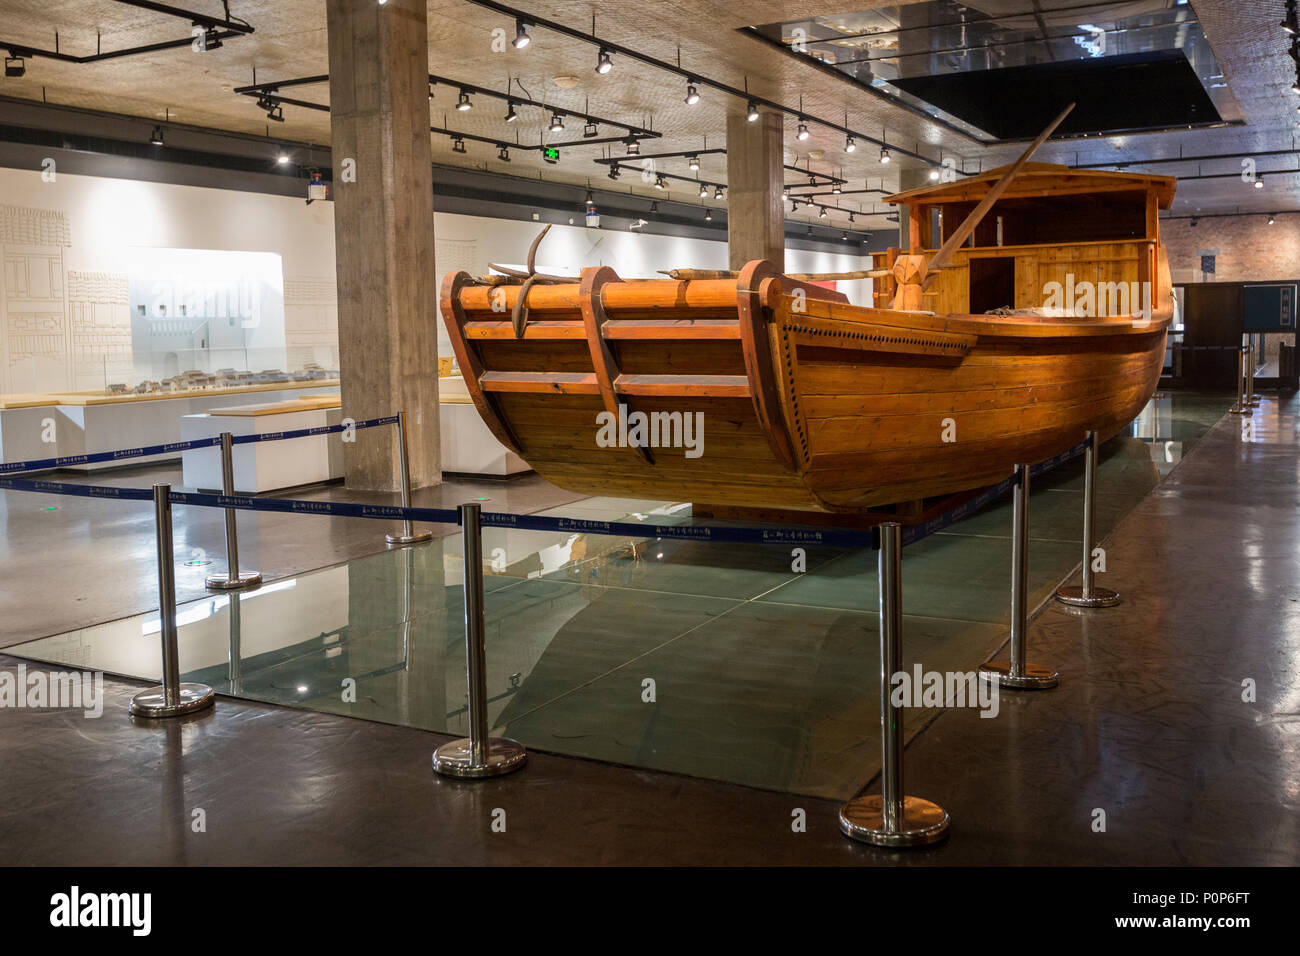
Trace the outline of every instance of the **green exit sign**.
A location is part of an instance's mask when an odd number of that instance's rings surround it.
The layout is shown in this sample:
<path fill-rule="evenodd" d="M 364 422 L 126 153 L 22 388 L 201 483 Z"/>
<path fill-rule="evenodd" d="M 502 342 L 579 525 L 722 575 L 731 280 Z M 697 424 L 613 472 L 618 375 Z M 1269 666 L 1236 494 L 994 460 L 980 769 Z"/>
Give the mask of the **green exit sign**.
<path fill-rule="evenodd" d="M 549 147 L 544 149 L 543 155 L 544 160 L 553 164 L 558 162 L 560 154 L 558 149 Z"/>

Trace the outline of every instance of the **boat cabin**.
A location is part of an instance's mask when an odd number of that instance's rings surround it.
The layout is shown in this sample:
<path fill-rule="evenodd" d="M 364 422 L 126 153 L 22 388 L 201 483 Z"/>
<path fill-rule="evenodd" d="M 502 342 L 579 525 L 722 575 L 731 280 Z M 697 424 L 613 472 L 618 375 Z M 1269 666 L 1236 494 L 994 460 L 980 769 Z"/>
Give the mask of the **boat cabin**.
<path fill-rule="evenodd" d="M 968 238 L 928 285 L 924 309 L 938 313 L 981 314 L 998 310 L 1032 311 L 1057 308 L 1061 290 L 1115 287 L 1102 285 L 1123 283 L 1126 290 L 1150 281 L 1156 309 L 1169 294 L 1168 269 L 1159 237 L 1158 210 L 1171 207 L 1175 186 L 1174 177 L 1074 169 L 1061 164 L 1027 163 Z M 885 266 L 891 269 L 900 252 L 921 252 L 931 259 L 947 237 L 962 223 L 1009 167 L 1004 166 L 975 176 L 889 195 L 884 201 L 903 207 L 899 218 L 910 249 L 889 249 Z M 876 283 L 875 302 L 878 308 L 891 308 L 896 284 L 890 277 Z"/>

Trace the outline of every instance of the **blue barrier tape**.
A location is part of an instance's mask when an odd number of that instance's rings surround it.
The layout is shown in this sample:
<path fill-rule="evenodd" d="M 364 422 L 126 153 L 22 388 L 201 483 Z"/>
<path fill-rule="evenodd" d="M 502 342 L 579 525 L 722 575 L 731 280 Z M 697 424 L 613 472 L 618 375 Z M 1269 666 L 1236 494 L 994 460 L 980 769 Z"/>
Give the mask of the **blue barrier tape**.
<path fill-rule="evenodd" d="M 879 531 L 769 526 L 732 526 L 614 522 L 538 515 L 486 512 L 480 517 L 483 527 L 567 533 L 588 533 L 722 543 L 768 544 L 879 549 Z M 390 520 L 404 520 L 459 525 L 458 510 L 394 506 L 171 491 L 168 497 L 173 504 L 215 508 Z M 0 477 L 0 489 L 89 497 L 152 500 L 152 489 L 120 488 Z M 901 539 L 906 547 L 984 508 L 1018 481 L 1014 474 L 941 515 L 919 525 L 904 526 Z M 1031 475 L 1044 473 L 1086 450 L 1086 441 L 1031 468 Z"/>
<path fill-rule="evenodd" d="M 220 445 L 220 437 L 200 439 L 95 453 L 7 463 L 0 463 L 0 475 L 42 470 L 77 465 L 118 461 Z M 347 424 L 321 426 L 297 430 L 244 436 L 235 436 L 232 440 L 234 444 L 281 440 L 340 432 L 350 428 L 365 428 L 395 424 L 399 417 L 394 415 Z"/>
<path fill-rule="evenodd" d="M 28 471 L 43 470 L 74 465 L 124 460 L 140 457 L 213 446 L 219 444 L 220 438 L 206 438 L 194 440 L 103 452 L 6 463 L 0 463 L 0 474 L 10 474 Z"/>
<path fill-rule="evenodd" d="M 398 416 L 394 415 L 345 424 L 322 426 L 286 431 L 248 435 L 234 436 L 232 440 L 233 444 L 244 444 L 268 441 L 275 441 L 341 432 L 353 428 L 367 428 L 398 423 Z"/>
<path fill-rule="evenodd" d="M 29 479 L 0 478 L 0 490 L 28 491 L 60 495 L 131 500 L 152 500 L 153 494 L 151 489 L 124 488 L 105 486 L 85 485 Z"/>

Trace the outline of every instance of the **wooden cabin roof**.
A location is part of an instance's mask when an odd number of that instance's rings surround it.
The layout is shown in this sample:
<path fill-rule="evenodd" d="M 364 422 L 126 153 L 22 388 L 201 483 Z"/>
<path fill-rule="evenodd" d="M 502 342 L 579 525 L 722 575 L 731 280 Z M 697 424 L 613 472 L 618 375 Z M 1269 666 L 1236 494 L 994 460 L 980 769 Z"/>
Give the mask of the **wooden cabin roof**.
<path fill-rule="evenodd" d="M 1032 162 L 1026 164 L 1002 195 L 1002 199 L 1025 198 L 1140 189 L 1155 193 L 1159 209 L 1169 209 L 1172 203 L 1176 181 L 1175 177 L 1094 170 L 1076 170 L 1064 165 Z M 1011 165 L 1006 165 L 954 182 L 922 187 L 886 196 L 883 201 L 892 204 L 931 205 L 980 200 Z"/>

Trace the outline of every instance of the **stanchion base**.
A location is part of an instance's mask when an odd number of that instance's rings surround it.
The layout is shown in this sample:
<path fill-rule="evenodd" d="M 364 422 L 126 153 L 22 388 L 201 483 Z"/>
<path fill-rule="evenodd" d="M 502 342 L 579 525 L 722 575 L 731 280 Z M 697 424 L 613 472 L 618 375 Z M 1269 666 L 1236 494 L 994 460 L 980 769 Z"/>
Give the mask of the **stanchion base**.
<path fill-rule="evenodd" d="M 840 828 L 844 835 L 856 841 L 887 847 L 907 847 L 927 845 L 941 841 L 947 836 L 950 822 L 949 814 L 939 805 L 919 797 L 907 796 L 903 797 L 903 819 L 899 831 L 887 831 L 884 826 L 883 799 L 880 795 L 858 797 L 844 804 L 839 813 Z"/>
<path fill-rule="evenodd" d="M 239 590 L 259 586 L 262 582 L 262 575 L 257 571 L 241 571 L 235 580 L 230 579 L 228 573 L 208 576 L 205 583 L 206 588 L 213 590 Z"/>
<path fill-rule="evenodd" d="M 1055 592 L 1056 599 L 1062 603 L 1072 606 L 1087 608 L 1110 607 L 1118 605 L 1120 601 L 1120 595 L 1115 591 L 1105 588 L 1095 587 L 1085 596 L 1082 586 L 1063 586 Z"/>
<path fill-rule="evenodd" d="M 984 663 L 979 669 L 980 678 L 987 681 L 996 678 L 1002 688 L 1021 690 L 1050 689 L 1059 685 L 1059 674 L 1050 668 L 1033 665 L 1025 665 L 1023 674 L 1012 676 L 1010 663 L 1006 661 Z"/>
<path fill-rule="evenodd" d="M 1251 416 L 1253 413 L 1250 406 L 1239 406 L 1235 405 L 1229 409 L 1229 414 Z"/>
<path fill-rule="evenodd" d="M 527 753 L 523 745 L 506 738 L 489 737 L 488 742 L 486 764 L 476 766 L 473 762 L 470 738 L 457 739 L 443 745 L 434 752 L 432 760 L 433 770 L 442 775 L 464 778 L 479 778 L 503 775 L 520 769 L 526 761 Z"/>
<path fill-rule="evenodd" d="M 431 532 L 423 532 L 410 535 L 388 533 L 385 538 L 389 546 L 402 546 L 431 541 L 433 536 Z"/>
<path fill-rule="evenodd" d="M 166 702 L 165 692 L 163 686 L 156 686 L 140 692 L 132 697 L 128 710 L 132 716 L 155 718 L 174 717 L 196 712 L 213 706 L 215 701 L 215 693 L 212 688 L 206 685 L 194 683 L 181 683 L 180 688 L 180 700 L 178 704 L 169 706 Z"/>

